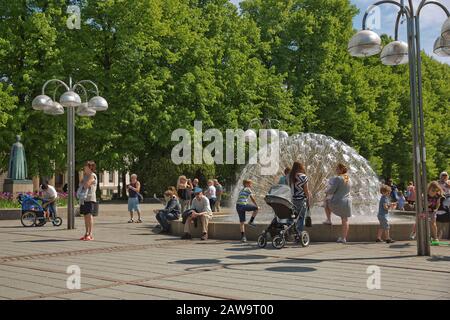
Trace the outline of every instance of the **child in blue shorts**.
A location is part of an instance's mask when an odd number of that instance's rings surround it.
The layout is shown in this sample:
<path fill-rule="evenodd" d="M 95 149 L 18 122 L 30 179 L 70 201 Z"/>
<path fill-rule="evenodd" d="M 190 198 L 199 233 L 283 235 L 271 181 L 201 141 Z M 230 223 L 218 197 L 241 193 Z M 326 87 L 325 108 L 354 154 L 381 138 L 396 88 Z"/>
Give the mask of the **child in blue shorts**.
<path fill-rule="evenodd" d="M 380 225 L 378 231 L 376 242 L 382 242 L 382 237 L 383 231 L 385 235 L 386 243 L 392 243 L 395 241 L 390 238 L 390 233 L 389 231 L 390 227 L 388 221 L 388 210 L 397 204 L 395 203 L 390 204 L 390 198 L 391 188 L 386 185 L 381 185 L 380 191 L 382 195 L 380 199 L 378 213 L 377 217 L 379 221 Z"/>
<path fill-rule="evenodd" d="M 253 212 L 249 222 L 248 226 L 252 227 L 256 227 L 254 220 L 258 212 L 259 208 L 256 202 L 255 198 L 251 189 L 252 187 L 252 180 L 243 180 L 243 188 L 240 192 L 236 204 L 236 209 L 239 216 L 240 224 L 241 238 L 241 242 L 246 242 L 247 240 L 245 234 L 245 226 L 244 226 L 246 219 L 246 212 L 251 211 Z M 253 204 L 249 204 L 249 197 Z"/>

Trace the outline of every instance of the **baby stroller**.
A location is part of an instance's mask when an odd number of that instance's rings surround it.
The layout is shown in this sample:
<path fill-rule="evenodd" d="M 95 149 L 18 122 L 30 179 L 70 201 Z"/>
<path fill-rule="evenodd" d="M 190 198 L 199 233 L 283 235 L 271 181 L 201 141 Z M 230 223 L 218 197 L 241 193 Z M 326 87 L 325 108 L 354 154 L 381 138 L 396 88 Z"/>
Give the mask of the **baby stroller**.
<path fill-rule="evenodd" d="M 446 196 L 448 197 L 442 197 L 441 199 L 441 203 L 439 209 L 438 209 L 436 218 L 437 222 L 446 223 L 450 222 L 450 196 Z"/>
<path fill-rule="evenodd" d="M 21 222 L 24 227 L 40 227 L 45 225 L 47 221 L 51 221 L 54 226 L 59 226 L 62 224 L 62 220 L 60 217 L 49 215 L 49 211 L 44 209 L 39 201 L 39 199 L 42 203 L 42 199 L 25 194 L 21 194 L 18 196 L 18 200 L 21 205 L 22 211 L 21 218 Z"/>
<path fill-rule="evenodd" d="M 272 240 L 272 246 L 280 250 L 284 247 L 287 241 L 293 241 L 301 244 L 301 246 L 305 247 L 309 245 L 310 241 L 309 233 L 307 231 L 303 231 L 299 234 L 296 225 L 300 215 L 296 208 L 290 200 L 291 198 L 291 191 L 288 185 L 276 185 L 270 189 L 269 193 L 265 197 L 265 202 L 275 211 L 275 217 L 267 228 L 257 239 L 257 243 L 260 248 L 264 248 L 267 244 L 269 233 Z"/>

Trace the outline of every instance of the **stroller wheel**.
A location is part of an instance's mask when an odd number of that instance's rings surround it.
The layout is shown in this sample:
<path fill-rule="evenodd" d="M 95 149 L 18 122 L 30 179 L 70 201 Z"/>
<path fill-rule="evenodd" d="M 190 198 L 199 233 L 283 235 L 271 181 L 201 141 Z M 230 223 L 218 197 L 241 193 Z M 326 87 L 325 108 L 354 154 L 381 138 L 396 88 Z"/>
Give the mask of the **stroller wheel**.
<path fill-rule="evenodd" d="M 60 217 L 56 217 L 56 218 L 52 220 L 53 227 L 54 226 L 58 227 L 61 226 L 62 222 L 62 219 Z"/>
<path fill-rule="evenodd" d="M 27 211 L 21 215 L 21 222 L 24 227 L 31 227 L 35 225 L 36 221 L 36 215 L 35 213 L 31 211 Z"/>
<path fill-rule="evenodd" d="M 309 246 L 310 242 L 310 237 L 308 232 L 306 231 L 302 231 L 300 235 L 300 244 L 304 247 Z"/>
<path fill-rule="evenodd" d="M 281 249 L 285 246 L 286 242 L 284 236 L 278 236 L 278 235 L 274 237 L 272 241 L 272 245 L 277 249 Z"/>
<path fill-rule="evenodd" d="M 259 248 L 262 248 L 266 247 L 267 243 L 267 239 L 265 234 L 261 234 L 258 238 L 257 240 L 257 244 Z"/>

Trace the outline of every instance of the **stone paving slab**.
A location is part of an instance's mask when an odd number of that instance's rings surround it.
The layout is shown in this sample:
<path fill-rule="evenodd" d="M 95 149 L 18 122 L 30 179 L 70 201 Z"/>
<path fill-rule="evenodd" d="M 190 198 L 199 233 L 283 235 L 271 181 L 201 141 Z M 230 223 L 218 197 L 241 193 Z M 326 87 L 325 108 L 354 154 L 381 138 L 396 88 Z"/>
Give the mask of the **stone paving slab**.
<path fill-rule="evenodd" d="M 258 249 L 254 243 L 241 244 L 237 241 L 216 240 L 200 241 L 185 241 L 172 236 L 161 235 L 153 233 L 154 217 L 147 216 L 144 224 L 127 224 L 126 205 L 111 210 L 115 214 L 99 216 L 95 225 L 95 241 L 85 242 L 77 240 L 83 231 L 81 218 L 76 219 L 77 230 L 68 230 L 47 226 L 40 228 L 27 228 L 17 227 L 17 221 L 0 221 L 0 299 L 75 299 L 86 300 L 109 299 L 135 299 L 139 300 L 178 299 L 196 300 L 207 299 L 321 299 L 331 300 L 352 299 L 419 299 L 450 300 L 450 247 L 432 247 L 432 257 L 416 257 L 415 241 L 398 242 L 393 245 L 369 243 L 353 243 L 345 245 L 333 243 L 313 243 L 307 248 L 290 245 L 280 251 L 272 248 Z M 66 270 L 69 265 L 78 265 L 81 269 L 81 290 L 69 290 L 66 286 L 67 275 Z M 367 266 L 378 265 L 381 269 L 381 290 L 368 290 L 366 284 L 368 277 Z"/>

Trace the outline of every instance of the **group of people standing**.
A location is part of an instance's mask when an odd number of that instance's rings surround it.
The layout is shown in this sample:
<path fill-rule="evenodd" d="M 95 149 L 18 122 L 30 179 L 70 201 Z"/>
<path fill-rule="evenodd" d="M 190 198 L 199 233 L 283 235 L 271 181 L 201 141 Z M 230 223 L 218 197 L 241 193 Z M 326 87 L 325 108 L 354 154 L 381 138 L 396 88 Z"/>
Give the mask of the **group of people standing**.
<path fill-rule="evenodd" d="M 326 197 L 324 205 L 326 218 L 324 224 L 331 225 L 331 214 L 333 213 L 341 218 L 342 224 L 342 233 L 336 242 L 345 243 L 347 238 L 349 228 L 348 219 L 351 215 L 352 207 L 350 194 L 351 184 L 347 168 L 344 164 L 339 163 L 336 168 L 336 175 L 329 180 L 329 185 L 326 191 Z M 303 230 L 306 221 L 304 220 L 309 218 L 309 203 L 311 203 L 311 194 L 308 185 L 309 178 L 306 172 L 305 165 L 297 161 L 293 163 L 292 168 L 285 168 L 284 175 L 280 177 L 278 183 L 289 185 L 291 189 L 292 198 L 292 202 L 299 213 L 299 218 L 296 227 L 300 234 Z M 255 218 L 259 209 L 251 189 L 253 181 L 249 180 L 244 180 L 242 189 L 239 194 L 236 205 L 236 210 L 238 214 L 241 227 L 241 241 L 246 242 L 245 230 L 244 226 L 245 222 L 245 214 L 248 210 L 253 213 L 249 221 L 248 226 L 253 227 Z M 249 200 L 253 203 L 249 205 Z"/>
<path fill-rule="evenodd" d="M 183 175 L 178 178 L 177 185 L 176 189 L 178 198 L 180 199 L 181 209 L 182 212 L 189 208 L 193 201 L 195 197 L 195 189 L 200 188 L 199 183 L 199 179 L 195 178 L 192 180 L 187 178 L 187 177 Z M 221 200 L 223 192 L 223 187 L 217 179 L 211 179 L 207 181 L 207 187 L 205 191 L 204 189 L 204 194 L 208 200 L 211 208 L 213 212 L 220 212 L 220 208 Z"/>
<path fill-rule="evenodd" d="M 184 232 L 181 239 L 191 239 L 191 224 L 200 223 L 202 228 L 202 240 L 208 239 L 208 224 L 214 212 L 220 211 L 220 204 L 223 192 L 223 188 L 217 179 L 208 180 L 206 190 L 200 188 L 198 179 L 189 180 L 183 175 L 178 178 L 177 187 L 169 187 L 164 194 L 166 202 L 164 209 L 154 211 L 161 228 L 161 233 L 167 233 L 171 230 L 169 221 L 183 218 Z M 342 226 L 341 235 L 336 242 L 346 243 L 349 230 L 348 220 L 352 215 L 352 203 L 350 194 L 351 186 L 351 180 L 348 174 L 348 168 L 340 162 L 335 168 L 335 176 L 329 179 L 325 195 L 324 207 L 326 219 L 323 224 L 332 225 L 331 218 L 332 213 L 341 218 Z M 308 185 L 309 178 L 304 164 L 296 161 L 291 168 L 286 168 L 278 183 L 288 185 L 292 192 L 292 202 L 300 214 L 296 227 L 300 234 L 304 230 L 305 220 L 309 218 L 309 205 L 311 201 L 311 195 Z M 79 240 L 89 241 L 93 239 L 94 216 L 98 215 L 98 205 L 96 197 L 96 191 L 98 183 L 96 172 L 96 165 L 94 161 L 87 161 L 83 168 L 83 174 L 77 194 L 80 204 L 80 214 L 84 217 L 86 233 Z M 255 228 L 255 219 L 260 209 L 253 191 L 253 182 L 249 180 L 244 180 L 236 202 L 236 210 L 240 223 L 241 241 L 246 243 L 245 226 L 247 211 L 252 213 L 247 225 Z M 381 186 L 380 191 L 381 195 L 378 212 L 379 228 L 377 236 L 377 242 L 381 242 L 384 233 L 386 243 L 393 243 L 389 233 L 388 210 L 398 208 L 398 190 L 389 178 L 386 184 Z M 441 172 L 439 181 L 432 181 L 428 187 L 428 213 L 431 224 L 432 238 L 437 241 L 438 233 L 436 222 L 436 213 L 441 206 L 443 199 L 450 197 L 450 182 L 447 172 Z M 129 195 L 128 204 L 130 215 L 129 223 L 134 222 L 133 217 L 135 211 L 138 216 L 137 223 L 142 223 L 139 203 L 141 184 L 137 179 L 137 175 L 133 174 L 127 187 Z M 46 204 L 52 213 L 56 213 L 55 202 L 57 197 L 53 187 L 44 182 L 40 187 L 47 200 Z M 415 186 L 410 182 L 407 192 L 407 201 L 412 204 L 415 199 Z M 415 237 L 415 225 L 411 236 Z"/>
<path fill-rule="evenodd" d="M 204 191 L 199 185 L 199 179 L 196 178 L 192 180 L 183 175 L 178 178 L 177 187 L 171 187 L 164 193 L 166 204 L 165 208 L 160 210 L 154 210 L 161 229 L 161 233 L 170 233 L 170 225 L 169 221 L 178 220 L 182 215 L 184 226 L 184 233 L 181 239 L 192 239 L 190 225 L 200 223 L 202 228 L 202 233 L 201 240 L 206 240 L 208 237 L 208 224 L 214 212 L 220 212 L 220 205 L 224 189 L 217 179 L 212 179 L 208 180 L 206 189 Z"/>
<path fill-rule="evenodd" d="M 430 222 L 432 241 L 439 241 L 440 236 L 437 225 L 437 220 L 439 209 L 444 213 L 443 202 L 444 200 L 450 197 L 450 180 L 447 172 L 441 172 L 438 181 L 433 181 L 428 184 L 427 191 L 427 201 L 428 203 L 427 218 Z M 388 211 L 396 209 L 403 210 L 403 205 L 405 198 L 402 192 L 398 191 L 398 187 L 393 183 L 391 178 L 386 180 L 386 184 L 380 187 L 381 198 L 379 203 L 378 218 L 380 222 L 380 225 L 377 236 L 377 242 L 382 242 L 382 236 L 384 233 L 385 241 L 388 243 L 395 241 L 391 239 L 389 231 L 390 227 L 388 220 Z M 406 200 L 409 206 L 414 206 L 416 197 L 416 191 L 413 182 L 409 182 L 406 194 Z M 410 237 L 413 241 L 416 236 L 416 225 L 414 224 Z"/>
<path fill-rule="evenodd" d="M 439 210 L 443 213 L 447 211 L 444 207 L 444 201 L 450 198 L 450 183 L 449 176 L 447 172 L 442 172 L 440 175 L 439 180 L 430 182 L 427 189 L 428 214 L 428 218 L 430 222 L 432 241 L 439 241 L 442 235 L 442 232 L 439 232 L 437 224 Z M 416 235 L 416 225 L 414 225 L 411 235 L 411 239 L 414 239 Z"/>
<path fill-rule="evenodd" d="M 411 181 L 409 182 L 407 188 L 404 192 L 399 190 L 399 188 L 393 182 L 392 178 L 388 178 L 385 185 L 389 187 L 391 191 L 389 195 L 390 200 L 393 204 L 392 203 L 391 209 L 404 210 L 413 210 L 415 202 L 416 195 L 415 184 Z M 395 207 L 394 205 L 395 202 Z"/>

